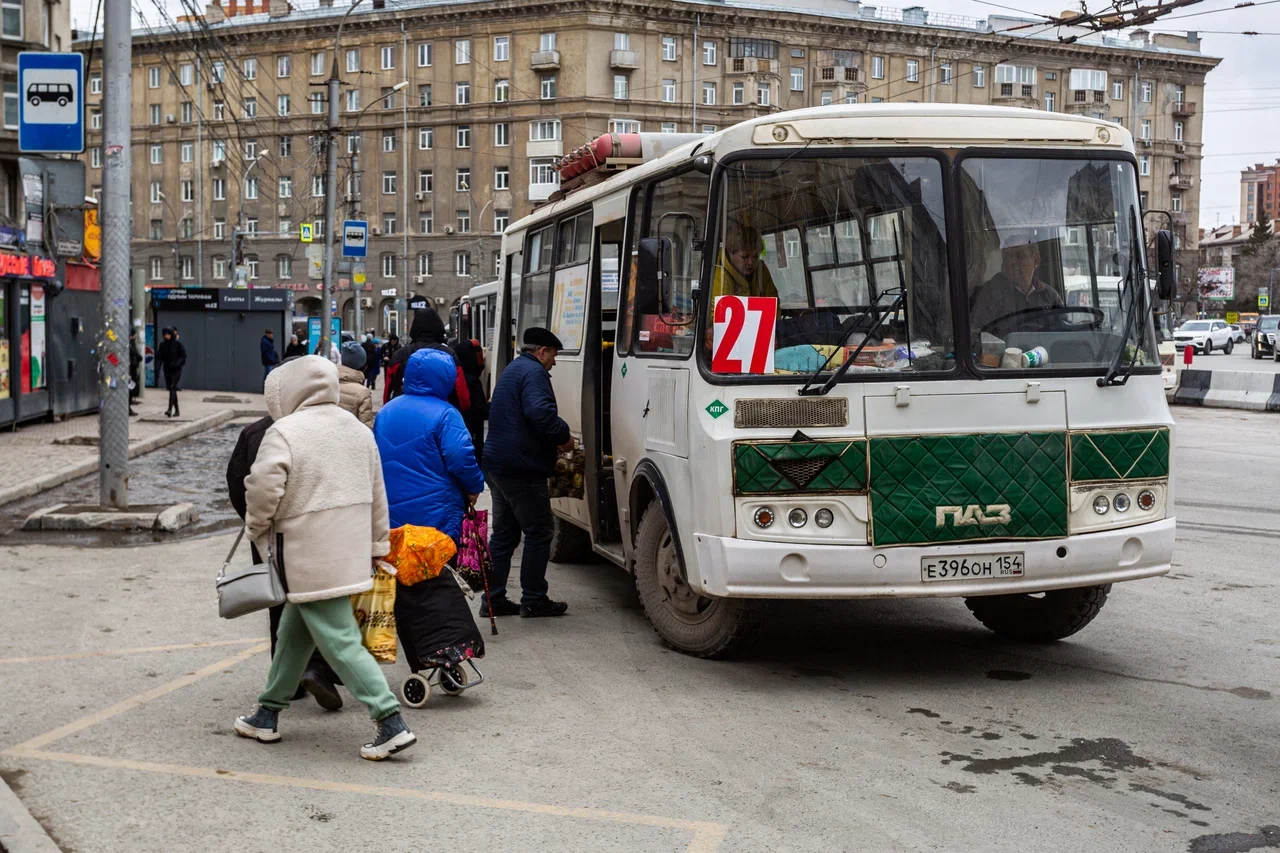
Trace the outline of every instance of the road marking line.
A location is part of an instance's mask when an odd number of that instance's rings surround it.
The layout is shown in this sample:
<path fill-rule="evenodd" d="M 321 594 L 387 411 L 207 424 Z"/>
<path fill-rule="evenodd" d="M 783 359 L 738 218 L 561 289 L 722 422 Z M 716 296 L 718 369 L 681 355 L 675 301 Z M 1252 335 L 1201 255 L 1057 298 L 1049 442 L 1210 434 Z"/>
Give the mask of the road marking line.
<path fill-rule="evenodd" d="M 115 769 L 198 778 L 235 781 L 278 787 L 370 795 L 387 798 L 419 800 L 468 807 L 521 812 L 532 814 L 610 822 L 693 832 L 693 837 L 686 849 L 691 853 L 715 853 L 724 838 L 726 827 L 720 823 L 669 818 L 653 815 L 489 798 L 463 794 L 427 791 L 315 779 L 139 761 L 101 756 L 49 752 L 29 747 L 21 752 L 21 757 Z"/>
<path fill-rule="evenodd" d="M 0 665 L 73 660 L 184 650 L 251 644 L 263 642 L 266 638 L 256 638 L 203 642 L 123 649 L 39 656 L 4 658 L 0 658 Z"/>
<path fill-rule="evenodd" d="M 126 712 L 233 666 L 270 648 L 270 643 L 263 642 L 237 654 L 180 677 L 175 680 L 119 702 L 105 709 L 95 712 L 9 749 L 2 753 L 15 756 L 41 749 L 73 734 Z"/>

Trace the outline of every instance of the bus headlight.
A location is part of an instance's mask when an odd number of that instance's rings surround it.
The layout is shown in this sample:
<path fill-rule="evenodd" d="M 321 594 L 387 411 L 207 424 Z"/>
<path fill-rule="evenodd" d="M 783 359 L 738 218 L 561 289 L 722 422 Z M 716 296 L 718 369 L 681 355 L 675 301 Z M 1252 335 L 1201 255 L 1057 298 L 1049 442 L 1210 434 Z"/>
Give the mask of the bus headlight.
<path fill-rule="evenodd" d="M 788 523 L 794 528 L 800 528 L 805 526 L 808 520 L 807 512 L 801 508 L 797 507 L 792 509 L 788 515 Z"/>
<path fill-rule="evenodd" d="M 1168 483 L 1162 479 L 1084 483 L 1072 486 L 1070 492 L 1069 517 L 1069 530 L 1072 535 L 1134 526 L 1162 520 L 1166 514 Z"/>
<path fill-rule="evenodd" d="M 770 527 L 773 523 L 775 519 L 774 511 L 769 507 L 759 507 L 754 514 L 753 519 L 757 527 L 764 529 Z"/>
<path fill-rule="evenodd" d="M 1125 513 L 1130 508 L 1131 502 L 1127 494 L 1123 493 L 1117 493 L 1112 500 L 1112 506 L 1117 513 Z"/>
<path fill-rule="evenodd" d="M 814 518 L 815 522 L 819 528 L 826 529 L 830 527 L 834 521 L 834 514 L 829 508 L 821 508 L 815 513 Z"/>
<path fill-rule="evenodd" d="M 1092 504 L 1094 512 L 1099 515 L 1104 515 L 1110 510 L 1110 501 L 1106 495 L 1099 495 L 1094 498 Z"/>

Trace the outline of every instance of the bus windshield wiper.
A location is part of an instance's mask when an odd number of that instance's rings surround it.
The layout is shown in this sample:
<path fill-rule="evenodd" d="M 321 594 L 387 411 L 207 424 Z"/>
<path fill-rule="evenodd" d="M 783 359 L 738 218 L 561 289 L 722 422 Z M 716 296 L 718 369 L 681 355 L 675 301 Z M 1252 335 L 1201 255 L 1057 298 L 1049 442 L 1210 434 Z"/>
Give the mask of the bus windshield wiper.
<path fill-rule="evenodd" d="M 1124 351 L 1130 337 L 1134 333 L 1136 320 L 1142 312 L 1145 301 L 1146 284 L 1142 281 L 1133 292 L 1129 310 L 1126 315 L 1124 332 L 1116 354 L 1106 374 L 1097 380 L 1098 387 L 1124 386 L 1132 373 L 1138 359 L 1140 349 L 1139 342 L 1135 336 L 1133 354 L 1121 375 L 1121 364 L 1124 359 Z M 1122 295 L 1134 283 L 1134 271 L 1139 261 L 1136 224 L 1134 210 L 1131 204 L 1129 211 L 1131 220 L 1131 263 L 1118 293 Z"/>
<path fill-rule="evenodd" d="M 845 346 L 860 322 L 852 322 L 848 331 L 824 362 L 797 392 L 800 396 L 823 396 L 829 393 L 848 371 L 874 334 L 887 319 L 903 304 L 904 291 L 901 287 L 882 292 L 881 296 L 897 292 L 894 300 L 880 313 L 857 347 L 849 353 L 840 366 L 821 387 L 816 388 L 812 387 L 829 364 L 836 351 Z M 871 306 L 867 310 L 858 315 L 855 320 L 859 321 L 869 313 Z"/>

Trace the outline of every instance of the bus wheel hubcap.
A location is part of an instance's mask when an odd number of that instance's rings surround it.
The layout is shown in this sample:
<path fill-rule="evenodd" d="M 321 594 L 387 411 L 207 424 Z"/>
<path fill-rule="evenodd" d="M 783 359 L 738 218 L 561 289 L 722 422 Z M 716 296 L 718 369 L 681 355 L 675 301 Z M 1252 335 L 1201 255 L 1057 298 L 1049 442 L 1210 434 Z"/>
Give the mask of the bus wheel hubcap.
<path fill-rule="evenodd" d="M 681 576 L 679 562 L 673 539 L 669 531 L 665 531 L 659 546 L 656 561 L 656 568 L 664 606 L 673 615 L 683 622 L 694 624 L 704 621 L 712 615 L 715 602 L 694 592 Z"/>

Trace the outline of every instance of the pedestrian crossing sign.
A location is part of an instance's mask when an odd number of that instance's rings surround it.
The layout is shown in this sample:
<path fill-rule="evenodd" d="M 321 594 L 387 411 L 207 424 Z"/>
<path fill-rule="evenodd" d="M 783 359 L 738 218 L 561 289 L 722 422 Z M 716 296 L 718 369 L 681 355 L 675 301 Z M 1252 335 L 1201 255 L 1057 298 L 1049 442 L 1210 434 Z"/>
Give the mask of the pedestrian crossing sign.
<path fill-rule="evenodd" d="M 300 225 L 300 242 L 305 243 L 313 243 L 313 225 L 309 223 Z"/>

